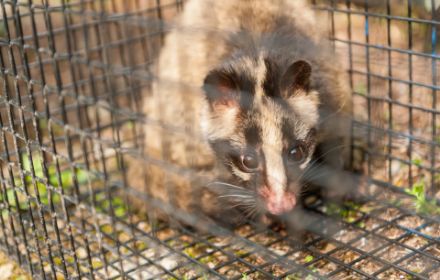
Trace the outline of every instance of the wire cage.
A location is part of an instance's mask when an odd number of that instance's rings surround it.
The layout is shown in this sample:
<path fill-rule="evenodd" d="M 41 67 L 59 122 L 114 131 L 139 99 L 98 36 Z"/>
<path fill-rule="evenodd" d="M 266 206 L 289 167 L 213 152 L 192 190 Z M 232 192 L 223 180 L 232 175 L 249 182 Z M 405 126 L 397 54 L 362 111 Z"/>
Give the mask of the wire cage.
<path fill-rule="evenodd" d="M 38 279 L 368 279 L 440 279 L 440 207 L 440 99 L 438 95 L 438 26 L 440 22 L 440 5 L 439 1 L 407 0 L 366 1 L 358 0 L 315 0 L 312 4 L 317 13 L 328 16 L 329 36 L 349 72 L 354 106 L 353 133 L 369 140 L 379 139 L 384 149 L 368 149 L 353 138 L 353 155 L 365 156 L 367 184 L 362 203 L 348 202 L 341 206 L 318 203 L 312 209 L 323 229 L 332 224 L 333 230 L 308 232 L 303 242 L 298 242 L 284 229 L 252 227 L 252 222 L 231 230 L 218 226 L 201 233 L 184 226 L 149 222 L 135 211 L 129 201 L 131 196 L 143 196 L 127 183 L 127 158 L 135 158 L 142 164 L 142 126 L 148 121 L 140 107 L 143 91 L 150 86 L 153 75 L 151 70 L 167 30 L 166 23 L 183 9 L 184 0 L 1 0 L 0 49 L 0 210 L 0 248 Z"/>

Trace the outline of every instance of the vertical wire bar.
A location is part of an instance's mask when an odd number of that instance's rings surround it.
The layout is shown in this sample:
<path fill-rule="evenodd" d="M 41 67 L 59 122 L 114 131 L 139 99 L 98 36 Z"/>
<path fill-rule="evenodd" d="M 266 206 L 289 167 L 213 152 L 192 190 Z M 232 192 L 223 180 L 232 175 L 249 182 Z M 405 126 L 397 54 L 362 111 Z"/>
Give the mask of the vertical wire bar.
<path fill-rule="evenodd" d="M 335 12 L 336 8 L 335 4 L 335 0 L 331 0 L 331 9 L 329 9 L 330 18 L 331 24 L 331 40 L 333 48 L 333 49 L 336 53 L 335 28 Z"/>
<path fill-rule="evenodd" d="M 160 172 L 164 173 L 164 177 L 160 178 L 160 183 L 163 187 L 167 199 L 166 203 L 172 206 L 172 207 L 176 207 L 177 203 L 176 202 L 176 195 L 172 188 L 173 183 L 170 177 L 166 175 L 167 170 L 166 172 L 165 168 L 161 168 Z M 161 137 L 160 142 L 160 148 L 159 157 L 166 161 L 171 158 L 170 153 L 170 147 L 171 143 L 167 137 Z M 169 224 L 173 226 L 173 225 L 177 224 L 176 218 L 172 215 L 168 215 L 169 220 Z M 164 121 L 163 114 L 163 110 L 159 110 L 158 119 Z M 180 10 L 178 3 L 178 0 L 174 0 L 174 6 L 176 7 L 176 11 Z M 155 106 L 161 106 L 163 105 L 161 101 L 154 100 L 155 102 Z M 162 18 L 161 22 L 162 32 L 166 29 L 163 23 Z M 151 212 L 153 213 L 152 217 L 156 220 L 154 208 Z M 173 131 L 166 131 L 166 133 L 173 133 Z M 159 80 L 158 83 L 162 83 L 164 81 Z M 153 225 L 156 222 L 152 220 Z M 163 124 L 167 125 L 170 123 L 165 123 Z M 181 81 L 176 81 L 179 83 Z"/>
<path fill-rule="evenodd" d="M 393 133 L 392 135 L 393 127 L 393 103 L 392 105 L 393 97 L 393 83 L 392 79 L 387 79 L 388 81 L 388 126 L 387 130 L 388 134 L 388 143 L 387 147 L 388 151 L 388 181 L 389 185 L 392 185 L 394 180 L 393 181 L 392 162 L 393 164 L 392 157 L 392 153 Z M 387 38 L 388 52 L 387 50 L 388 56 L 388 77 L 393 77 L 392 64 L 392 53 L 391 20 L 391 5 L 390 0 L 386 0 L 386 12 L 389 17 L 387 19 Z"/>
<path fill-rule="evenodd" d="M 150 35 L 146 28 L 139 28 L 138 26 L 137 30 L 141 30 L 141 31 L 137 33 L 143 38 L 139 41 L 142 41 L 141 45 L 143 56 L 143 62 L 149 62 L 149 51 L 147 50 L 151 49 L 148 38 Z M 147 11 L 145 16 L 144 14 L 144 10 L 142 10 L 142 7 L 140 3 L 144 3 L 144 1 L 142 1 L 136 0 L 134 4 L 134 9 L 138 11 L 142 11 L 142 13 L 137 14 L 137 17 L 144 17 L 149 21 L 151 20 L 149 14 L 149 6 L 147 6 Z M 140 112 L 140 102 L 136 102 L 137 107 L 137 111 L 135 112 Z M 144 146 L 142 144 L 140 145 L 139 146 L 136 140 L 136 147 L 140 146 Z M 146 34 L 142 35 L 142 32 L 147 32 Z M 148 70 L 149 68 L 148 66 L 147 68 L 142 70 Z"/>
<path fill-rule="evenodd" d="M 431 156 L 431 181 L 430 194 L 434 196 L 435 190 L 436 179 L 440 174 L 435 171 L 436 161 L 436 143 L 440 141 L 437 135 L 437 115 L 435 112 L 437 109 L 437 90 L 433 89 L 432 92 L 432 107 L 433 111 L 432 118 L 432 131 Z M 435 88 L 437 85 L 437 57 L 436 59 L 437 53 L 436 49 L 437 47 L 437 26 L 438 22 L 434 22 L 436 23 L 431 23 L 431 33 L 432 59 L 431 63 L 432 79 L 432 84 Z M 431 10 L 432 21 L 437 20 L 436 13 L 440 13 L 440 7 L 438 11 L 435 4 L 435 0 L 431 0 Z"/>
<path fill-rule="evenodd" d="M 409 84 L 408 83 L 409 91 L 409 104 L 413 104 L 413 68 L 412 53 L 408 51 L 408 68 L 409 74 L 408 78 Z M 412 168 L 413 164 L 412 153 L 413 144 L 412 142 L 412 138 L 408 138 L 409 143 L 408 144 L 408 148 L 407 153 L 409 164 L 408 180 L 410 188 L 413 185 L 413 175 Z M 412 25 L 412 21 L 407 21 L 408 25 L 408 50 L 412 51 L 413 46 Z M 413 108 L 409 106 L 408 110 L 409 118 L 409 135 L 413 136 Z M 412 0 L 407 0 L 407 10 L 408 18 L 412 18 Z"/>
<path fill-rule="evenodd" d="M 149 75 L 154 78 L 154 67 L 148 67 L 149 64 L 154 65 L 154 59 L 157 59 L 158 52 L 164 40 L 164 25 L 163 21 L 162 14 L 161 0 L 156 0 L 152 3 L 155 3 L 155 8 L 156 12 L 154 16 L 148 18 L 149 22 L 153 22 L 155 24 L 151 24 L 151 29 L 150 27 L 146 27 L 147 37 L 142 40 L 142 45 L 143 45 L 145 61 L 148 61 L 147 66 L 147 70 Z M 145 147 L 144 143 L 147 141 L 147 137 L 145 129 L 140 129 L 138 138 L 136 133 L 135 149 L 139 149 L 140 155 L 145 155 Z M 149 181 L 146 169 L 144 167 L 142 173 L 142 178 L 138 179 L 143 181 L 145 185 L 144 191 L 148 194 L 148 185 L 147 187 Z M 148 219 L 153 229 L 156 223 L 154 222 L 155 218 L 151 211 L 148 214 Z M 141 102 L 135 102 L 138 104 L 137 108 L 137 112 L 142 112 L 142 107 Z M 149 98 L 145 94 L 141 94 L 143 95 L 138 97 L 141 101 L 145 98 Z M 152 79 L 145 88 L 151 90 Z M 139 127 L 143 128 L 144 124 L 141 121 Z M 157 32 L 161 35 L 157 38 Z M 142 88 L 140 89 L 142 92 L 146 90 Z M 149 19 L 153 18 L 154 20 Z M 136 1 L 137 3 L 140 1 Z M 143 113 L 141 116 L 143 117 Z"/>
<path fill-rule="evenodd" d="M 156 16 L 159 24 L 153 27 L 159 31 L 160 35 L 159 43 L 153 42 L 152 46 L 154 52 L 152 52 L 153 57 L 159 54 L 159 49 L 163 46 L 166 32 L 162 10 L 161 0 L 156 0 Z M 157 219 L 154 207 L 149 207 L 149 211 L 148 216 L 148 221 L 152 230 L 152 235 L 156 238 L 157 223 L 156 221 Z M 143 173 L 145 184 L 149 183 L 148 173 L 144 168 Z M 148 135 L 144 134 L 143 137 L 148 140 Z M 153 79 L 156 79 L 154 71 L 152 74 Z M 148 194 L 148 186 L 146 185 L 145 189 Z M 153 71 L 157 70 L 154 66 Z M 154 34 L 158 31 L 154 30 Z M 147 123 L 143 125 L 148 125 Z M 154 58 L 157 59 L 157 57 Z M 151 84 L 150 87 L 151 89 Z"/>
<path fill-rule="evenodd" d="M 158 53 L 159 48 L 156 37 L 157 29 L 157 23 L 151 26 L 150 30 L 148 26 L 144 32 L 147 32 L 146 36 L 142 36 L 143 38 L 141 43 L 144 55 L 144 61 L 148 61 L 147 66 L 147 72 L 150 77 L 154 77 L 153 71 L 150 69 L 154 67 L 148 67 L 154 56 L 154 55 Z M 145 145 L 147 138 L 147 136 L 143 128 L 143 124 L 142 120 L 138 125 L 140 127 L 139 132 L 136 128 L 137 126 L 136 121 L 132 121 L 134 122 L 133 129 L 135 140 L 135 144 L 134 148 L 138 150 L 140 155 L 145 155 Z M 142 102 L 140 102 L 135 102 L 136 113 L 141 113 L 137 115 L 143 118 L 142 109 L 143 105 L 142 104 L 143 99 L 149 97 L 144 94 L 138 94 L 137 98 Z M 142 173 L 142 178 L 138 178 L 145 184 L 145 193 L 148 193 L 147 187 L 148 181 L 148 176 L 144 167 Z M 142 93 L 147 90 L 151 91 L 151 79 L 148 85 L 144 86 L 140 83 L 141 85 L 139 89 Z M 156 17 L 160 18 L 161 12 L 161 7 L 159 6 L 155 8 L 158 9 L 158 14 L 153 17 L 155 22 L 156 22 Z M 135 8 L 140 11 L 139 1 L 136 1 Z M 158 42 L 161 42 L 163 32 L 160 32 L 161 36 Z M 155 1 L 156 5 L 160 0 Z M 146 18 L 151 21 L 150 17 Z M 154 43 L 150 42 L 154 40 Z M 141 34 L 143 32 L 138 32 Z M 159 22 L 161 23 L 161 19 Z"/>
<path fill-rule="evenodd" d="M 183 1 L 181 0 L 176 0 L 176 4 L 177 10 L 178 12 L 182 11 L 183 7 Z"/>
<path fill-rule="evenodd" d="M 370 180 L 372 177 L 372 145 L 373 147 L 371 136 L 372 123 L 371 108 L 371 82 L 370 51 L 370 28 L 369 23 L 370 25 L 369 18 L 369 7 L 368 0 L 364 0 L 364 8 L 365 24 L 364 28 L 365 38 L 366 71 L 367 77 L 367 116 L 368 120 L 367 137 L 367 148 L 368 150 L 366 155 L 367 157 L 367 176 Z"/>
<path fill-rule="evenodd" d="M 163 17 L 161 6 L 161 0 L 156 0 L 156 5 L 157 5 L 156 9 L 158 20 L 159 18 L 159 23 L 160 37 L 161 38 L 160 40 L 161 46 L 164 42 L 165 36 L 163 20 L 164 20 Z"/>
<path fill-rule="evenodd" d="M 352 33 L 351 10 L 351 0 L 346 0 L 345 2 L 347 11 L 346 16 L 347 14 L 347 29 L 348 43 L 349 65 L 348 71 L 349 75 L 349 82 L 351 93 L 351 108 L 354 108 L 353 91 L 354 87 L 353 70 L 353 56 Z M 350 165 L 355 166 L 354 160 L 355 138 L 354 124 L 355 123 L 351 122 L 350 129 Z M 354 117 L 354 111 L 353 109 L 350 117 L 353 119 Z"/>
<path fill-rule="evenodd" d="M 172 181 L 170 176 L 165 175 L 159 180 L 161 180 L 160 184 L 162 184 L 165 191 L 168 199 L 167 203 L 173 207 L 177 206 L 176 199 L 176 195 L 172 188 Z M 167 160 L 171 158 L 170 153 L 171 153 L 170 148 L 171 144 L 166 137 L 162 137 L 160 144 L 161 147 L 160 152 L 160 158 Z M 177 224 L 176 218 L 171 215 L 168 215 L 170 225 Z M 174 2 L 175 4 L 176 10 L 178 13 L 181 9 L 179 4 L 179 0 L 175 0 Z M 158 118 L 162 120 L 163 113 L 160 109 Z M 150 211 L 153 213 L 151 221 L 154 224 L 155 215 L 154 211 Z M 162 24 L 162 33 L 168 28 L 164 28 L 165 24 Z M 166 174 L 166 170 L 163 169 L 160 171 Z M 164 19 L 162 17 L 161 22 L 163 23 Z M 157 82 L 161 83 L 164 81 L 159 81 Z M 161 102 L 158 106 L 162 106 Z M 161 43 L 163 46 L 163 39 Z M 183 31 L 186 32 L 188 31 Z M 169 132 L 172 133 L 174 132 Z"/>

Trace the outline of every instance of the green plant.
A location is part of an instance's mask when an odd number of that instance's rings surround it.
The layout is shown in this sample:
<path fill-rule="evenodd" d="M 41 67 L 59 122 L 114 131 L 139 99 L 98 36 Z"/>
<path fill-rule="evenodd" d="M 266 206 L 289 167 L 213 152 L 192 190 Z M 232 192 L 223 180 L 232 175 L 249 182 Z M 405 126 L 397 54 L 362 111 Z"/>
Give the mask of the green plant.
<path fill-rule="evenodd" d="M 435 200 L 431 200 L 426 197 L 425 190 L 425 181 L 421 180 L 417 182 L 410 188 L 412 189 L 407 189 L 406 192 L 414 197 L 414 201 L 415 209 L 417 213 L 432 214 L 440 214 L 440 208 L 437 204 Z"/>
<path fill-rule="evenodd" d="M 304 259 L 305 262 L 308 263 L 314 260 L 314 257 L 311 255 L 307 255 Z"/>
<path fill-rule="evenodd" d="M 333 203 L 327 203 L 326 208 L 325 207 L 324 212 L 331 216 L 334 216 L 339 217 L 343 219 L 347 222 L 350 223 L 354 222 L 357 218 L 357 210 L 362 206 L 355 203 L 350 202 L 346 202 L 345 205 L 340 205 Z"/>
<path fill-rule="evenodd" d="M 365 228 L 366 225 L 365 222 L 360 221 L 360 222 L 357 223 L 357 226 L 360 228 Z"/>
<path fill-rule="evenodd" d="M 194 249 L 192 248 L 187 248 L 183 250 L 184 253 L 191 258 L 195 258 L 196 256 L 195 252 L 194 254 Z"/>

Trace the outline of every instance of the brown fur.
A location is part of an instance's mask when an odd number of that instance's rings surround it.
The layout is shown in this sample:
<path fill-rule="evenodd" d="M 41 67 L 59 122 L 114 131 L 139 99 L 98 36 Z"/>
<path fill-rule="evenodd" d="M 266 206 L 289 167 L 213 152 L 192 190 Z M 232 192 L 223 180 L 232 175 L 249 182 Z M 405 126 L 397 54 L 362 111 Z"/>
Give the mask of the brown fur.
<path fill-rule="evenodd" d="M 209 108 L 202 88 L 204 79 L 210 70 L 220 65 L 235 52 L 242 49 L 249 53 L 253 51 L 254 43 L 261 41 L 261 45 L 273 57 L 282 61 L 306 60 L 312 65 L 313 73 L 311 83 L 313 92 L 308 95 L 297 95 L 290 100 L 291 105 L 302 120 L 314 118 L 313 108 L 319 106 L 318 142 L 330 152 L 325 156 L 336 169 L 347 163 L 346 147 L 334 149 L 335 145 L 348 144 L 348 117 L 351 113 L 348 88 L 345 75 L 339 68 L 320 28 L 315 21 L 312 10 L 302 1 L 277 1 L 263 0 L 258 2 L 249 0 L 235 1 L 192 0 L 187 3 L 182 14 L 177 20 L 172 32 L 166 37 L 164 46 L 157 62 L 157 80 L 152 84 L 152 93 L 145 93 L 143 109 L 148 121 L 144 128 L 146 138 L 144 150 L 146 158 L 154 160 L 155 164 L 144 164 L 133 161 L 129 163 L 128 175 L 130 186 L 142 191 L 146 191 L 153 197 L 174 205 L 179 209 L 191 212 L 201 210 L 209 215 L 220 215 L 220 205 L 214 197 L 216 195 L 202 187 L 219 176 L 226 176 L 225 168 L 218 162 L 206 139 L 207 135 L 227 135 L 231 138 L 237 138 L 238 142 L 243 141 L 243 135 L 234 132 L 234 123 L 239 117 L 231 115 L 230 120 L 223 111 L 220 115 L 208 112 Z M 252 75 L 253 68 L 252 61 L 240 61 L 238 66 Z M 281 41 L 277 41 L 276 36 L 261 40 L 266 34 L 280 34 Z M 137 201 L 145 210 L 146 203 Z M 267 114 L 278 114 L 275 109 Z M 263 50 L 257 49 L 257 54 Z"/>

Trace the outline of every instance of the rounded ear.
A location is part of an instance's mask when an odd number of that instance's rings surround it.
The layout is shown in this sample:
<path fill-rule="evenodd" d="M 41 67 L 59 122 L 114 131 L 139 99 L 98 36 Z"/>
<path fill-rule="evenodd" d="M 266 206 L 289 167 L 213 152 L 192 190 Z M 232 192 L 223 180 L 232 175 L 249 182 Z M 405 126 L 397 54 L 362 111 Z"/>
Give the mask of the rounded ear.
<path fill-rule="evenodd" d="M 288 67 L 287 71 L 283 75 L 281 81 L 281 86 L 284 92 L 286 92 L 289 97 L 293 95 L 298 91 L 302 91 L 306 93 L 310 90 L 310 79 L 312 71 L 311 65 L 307 62 L 303 60 L 298 60 Z"/>
<path fill-rule="evenodd" d="M 218 70 L 211 70 L 205 78 L 203 88 L 206 94 L 207 99 L 213 109 L 226 109 L 231 107 L 238 106 L 238 87 L 234 79 L 233 75 L 224 71 Z"/>

